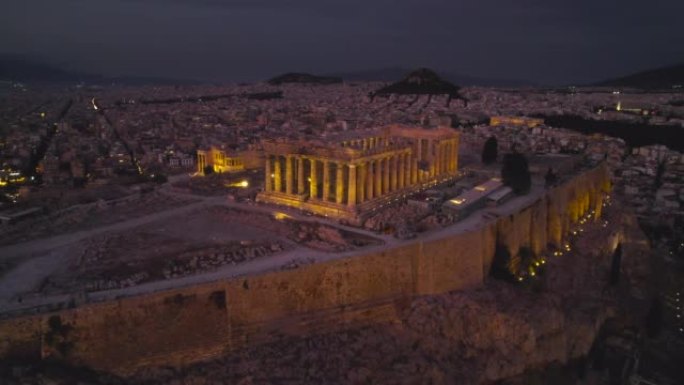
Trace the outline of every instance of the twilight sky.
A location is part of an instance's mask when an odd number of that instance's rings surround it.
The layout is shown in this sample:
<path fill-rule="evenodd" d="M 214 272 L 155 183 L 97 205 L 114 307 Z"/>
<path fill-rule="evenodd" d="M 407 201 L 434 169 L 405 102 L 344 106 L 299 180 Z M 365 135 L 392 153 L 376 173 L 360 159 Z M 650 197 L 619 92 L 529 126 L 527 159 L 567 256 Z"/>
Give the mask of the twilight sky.
<path fill-rule="evenodd" d="M 288 71 L 305 71 L 317 73 L 345 72 L 390 67 L 425 67 L 473 76 L 531 80 L 538 83 L 554 84 L 586 82 L 684 61 L 684 0 L 674 0 L 298 0 L 1 0 L 0 5 L 0 53 L 34 54 L 67 68 L 108 75 L 138 75 L 226 81 L 258 80 Z"/>

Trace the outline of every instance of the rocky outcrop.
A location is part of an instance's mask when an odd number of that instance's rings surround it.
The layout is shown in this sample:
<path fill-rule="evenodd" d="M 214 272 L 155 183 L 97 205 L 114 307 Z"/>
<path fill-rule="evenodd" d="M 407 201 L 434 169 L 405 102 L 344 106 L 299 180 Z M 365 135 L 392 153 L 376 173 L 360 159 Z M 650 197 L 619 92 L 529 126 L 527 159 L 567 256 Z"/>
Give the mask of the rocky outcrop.
<path fill-rule="evenodd" d="M 516 285 L 491 280 L 477 290 L 453 292 L 395 300 L 392 304 L 394 317 L 370 326 L 352 326 L 344 330 L 330 332 L 325 329 L 305 336 L 282 336 L 260 345 L 250 345 L 212 360 L 185 367 L 143 369 L 126 379 L 127 384 L 210 384 L 219 382 L 233 384 L 290 384 L 313 383 L 343 384 L 380 383 L 403 384 L 487 384 L 552 364 L 563 364 L 588 354 L 603 322 L 614 314 L 617 293 L 606 288 L 611 261 L 610 247 L 602 250 L 599 244 L 617 242 L 620 234 L 615 229 L 597 224 L 599 230 L 594 229 L 575 240 L 576 250 L 557 258 L 550 258 L 538 280 Z M 0 378 L 8 383 L 25 383 L 47 374 L 39 368 L 13 370 L 0 368 Z M 121 380 L 103 375 L 88 382 L 95 384 L 111 384 Z M 631 254 L 629 265 L 642 265 L 636 260 L 644 255 Z"/>
<path fill-rule="evenodd" d="M 540 287 L 545 294 L 529 299 L 513 286 L 498 290 L 490 284 L 484 287 L 493 290 L 493 297 L 468 290 L 481 287 L 488 273 L 497 240 L 502 240 L 513 256 L 520 248 L 545 244 L 539 233 L 556 218 L 560 235 L 566 238 L 578 219 L 592 208 L 597 214 L 601 204 L 589 205 L 607 180 L 604 166 L 576 177 L 518 211 L 498 218 L 470 231 L 431 237 L 364 254 L 262 274 L 78 307 L 58 313 L 73 327 L 74 348 L 68 361 L 126 374 L 145 366 L 170 365 L 181 366 L 229 351 L 269 349 L 280 340 L 298 341 L 345 334 L 339 330 L 374 330 L 379 341 L 395 340 L 408 341 L 409 346 L 397 350 L 403 354 L 426 340 L 449 341 L 446 335 L 460 336 L 472 344 L 461 343 L 463 350 L 435 344 L 450 355 L 444 359 L 475 365 L 474 356 L 501 353 L 500 368 L 489 362 L 475 366 L 477 372 L 509 374 L 526 365 L 537 365 L 550 360 L 559 361 L 585 353 L 604 314 L 594 310 L 607 307 L 611 293 L 602 291 L 610 263 L 581 251 L 555 259 L 549 256 L 546 269 L 549 277 L 564 278 L 545 282 L 536 278 L 527 280 L 531 290 Z M 35 323 L 26 324 L 19 318 L 0 321 L 0 353 L 9 355 L 19 347 L 35 353 L 43 345 L 40 325 L 46 322 L 47 315 L 34 316 Z M 349 235 L 337 228 L 323 233 L 313 225 L 308 229 L 282 221 L 269 221 L 282 234 L 291 236 L 302 233 L 303 238 L 335 245 Z M 452 307 L 479 319 L 463 317 L 466 326 L 451 330 L 458 321 L 448 317 L 429 318 Z M 509 352 L 529 352 L 528 337 L 517 342 L 512 335 L 534 335 L 533 352 L 553 350 L 554 354 L 511 356 Z M 599 250 L 611 238 L 603 236 L 583 250 Z M 447 334 L 430 334 L 432 328 L 419 329 L 424 322 Z M 576 315 L 575 309 L 585 309 L 587 316 Z M 501 345 L 500 339 L 513 341 L 514 345 Z M 371 346 L 366 349 L 374 352 L 381 348 Z M 358 238 L 353 243 L 369 241 Z M 384 360 L 375 366 L 385 367 Z"/>

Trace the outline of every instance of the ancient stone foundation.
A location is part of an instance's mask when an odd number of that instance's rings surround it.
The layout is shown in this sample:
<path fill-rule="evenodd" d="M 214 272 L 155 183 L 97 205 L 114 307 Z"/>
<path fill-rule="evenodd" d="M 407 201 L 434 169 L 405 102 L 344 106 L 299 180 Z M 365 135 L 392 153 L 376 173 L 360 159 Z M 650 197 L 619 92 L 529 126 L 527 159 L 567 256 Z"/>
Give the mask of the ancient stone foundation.
<path fill-rule="evenodd" d="M 49 314 L 18 317 L 0 321 L 0 357 L 43 357 L 56 354 L 70 362 L 125 374 L 146 365 L 181 365 L 208 358 L 247 345 L 270 341 L 284 335 L 301 335 L 366 324 L 398 321 L 397 306 L 410 297 L 474 288 L 481 285 L 490 268 L 497 241 L 504 244 L 514 256 L 522 246 L 541 254 L 548 244 L 560 246 L 574 222 L 591 211 L 598 218 L 603 196 L 610 187 L 608 172 L 603 164 L 553 189 L 517 213 L 497 219 L 465 233 L 421 239 L 379 252 L 300 267 L 294 270 L 274 272 L 82 306 Z"/>

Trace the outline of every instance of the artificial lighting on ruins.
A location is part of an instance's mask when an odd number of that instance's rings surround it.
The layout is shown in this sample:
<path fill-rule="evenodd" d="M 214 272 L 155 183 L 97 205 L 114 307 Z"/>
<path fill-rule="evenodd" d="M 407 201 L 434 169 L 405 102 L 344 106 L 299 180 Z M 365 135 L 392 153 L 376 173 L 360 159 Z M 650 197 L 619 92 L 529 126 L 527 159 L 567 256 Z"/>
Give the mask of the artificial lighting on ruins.
<path fill-rule="evenodd" d="M 289 215 L 285 213 L 279 212 L 275 212 L 273 215 L 276 220 L 281 220 L 290 219 L 293 218 Z"/>
<path fill-rule="evenodd" d="M 249 187 L 249 181 L 245 180 L 241 180 L 243 181 L 239 181 L 228 184 L 227 187 L 236 187 L 245 188 Z"/>
<path fill-rule="evenodd" d="M 346 220 L 350 223 L 358 223 L 364 214 L 397 201 L 408 193 L 416 192 L 458 176 L 458 153 L 459 133 L 447 127 L 427 130 L 420 127 L 393 125 L 376 130 L 369 134 L 341 134 L 333 138 L 329 137 L 324 141 L 313 139 L 303 141 L 286 139 L 264 141 L 263 146 L 266 154 L 265 175 L 264 190 L 256 196 L 258 202 L 289 206 L 326 217 Z M 426 164 L 427 170 L 422 169 Z"/>

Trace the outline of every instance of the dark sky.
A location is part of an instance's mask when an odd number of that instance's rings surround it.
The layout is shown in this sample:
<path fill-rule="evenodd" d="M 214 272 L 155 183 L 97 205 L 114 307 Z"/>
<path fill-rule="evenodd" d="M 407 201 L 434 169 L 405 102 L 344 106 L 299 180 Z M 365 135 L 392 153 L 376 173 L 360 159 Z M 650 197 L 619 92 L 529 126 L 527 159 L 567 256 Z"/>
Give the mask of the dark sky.
<path fill-rule="evenodd" d="M 287 71 L 308 71 L 318 73 L 342 72 L 390 67 L 426 67 L 465 75 L 529 80 L 549 84 L 585 82 L 684 61 L 684 0 L 394 0 L 103 0 L 1 0 L 0 5 L 0 52 L 38 55 L 68 68 L 109 75 L 138 75 L 233 81 L 262 79 Z"/>

